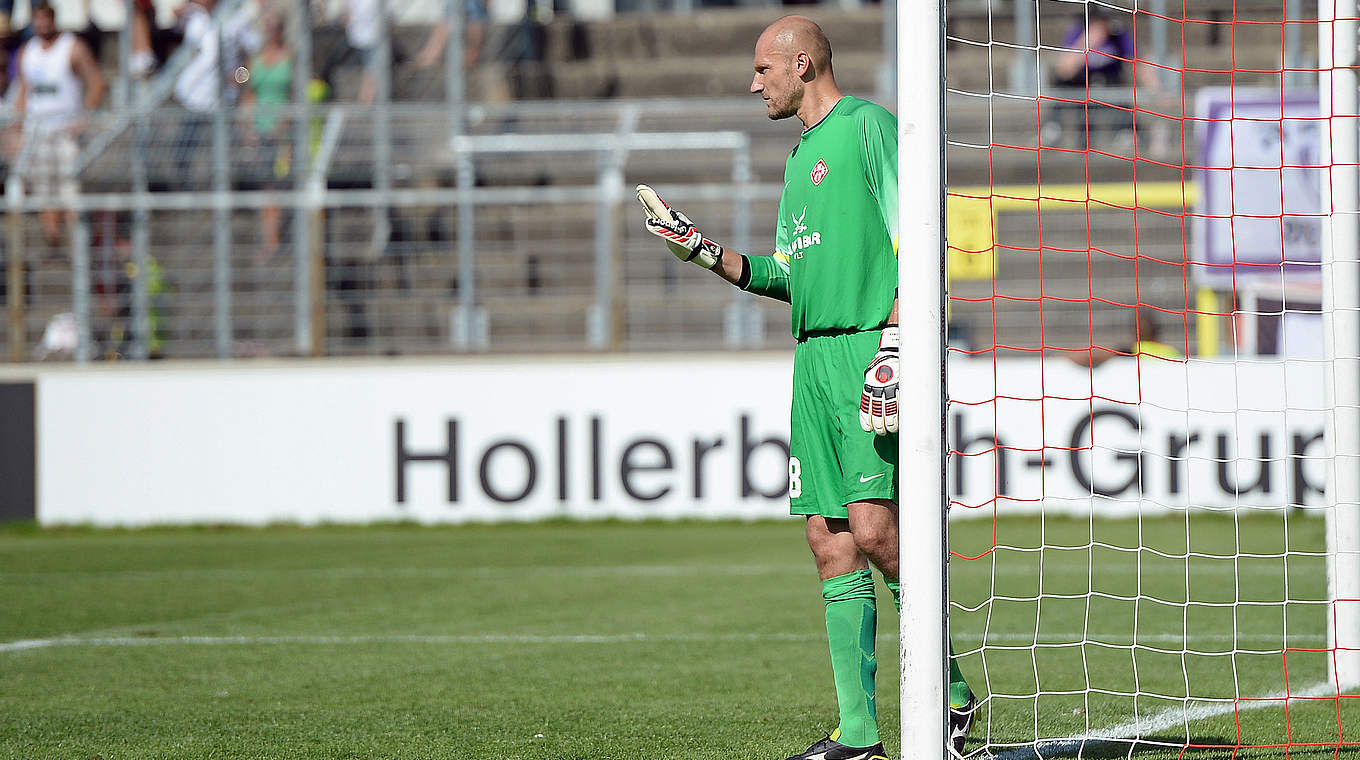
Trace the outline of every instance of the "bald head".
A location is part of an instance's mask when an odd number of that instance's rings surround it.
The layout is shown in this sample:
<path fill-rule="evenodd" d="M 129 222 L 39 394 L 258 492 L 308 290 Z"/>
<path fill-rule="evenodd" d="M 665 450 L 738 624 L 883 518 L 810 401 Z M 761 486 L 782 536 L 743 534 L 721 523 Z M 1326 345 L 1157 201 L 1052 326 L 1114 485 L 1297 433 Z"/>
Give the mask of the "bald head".
<path fill-rule="evenodd" d="M 814 21 L 802 16 L 792 15 L 781 18 L 767 27 L 756 41 L 754 61 L 755 74 L 750 92 L 760 94 L 766 103 L 768 116 L 773 120 L 797 115 L 808 127 L 831 109 L 840 95 L 832 73 L 830 44 L 822 30 Z"/>
<path fill-rule="evenodd" d="M 807 55 L 817 75 L 830 72 L 832 53 L 830 44 L 822 29 L 809 18 L 798 15 L 790 15 L 777 20 L 766 28 L 757 42 L 758 51 L 764 46 L 768 47 L 769 52 L 789 56 L 795 56 L 801 52 Z"/>

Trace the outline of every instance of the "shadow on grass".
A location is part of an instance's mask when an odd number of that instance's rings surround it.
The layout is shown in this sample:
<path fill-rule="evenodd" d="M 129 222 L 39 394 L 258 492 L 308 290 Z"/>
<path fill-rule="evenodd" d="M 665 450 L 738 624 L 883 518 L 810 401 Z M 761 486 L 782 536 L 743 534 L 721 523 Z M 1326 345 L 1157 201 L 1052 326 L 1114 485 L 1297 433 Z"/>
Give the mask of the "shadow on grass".
<path fill-rule="evenodd" d="M 1261 748 L 1245 747 L 1233 749 L 1233 739 L 1225 737 L 1192 736 L 1187 743 L 1184 736 L 1150 736 L 1139 739 L 1109 739 L 1059 740 L 1040 743 L 1036 745 L 999 749 L 989 755 L 995 760 L 1046 760 L 1060 758 L 1079 758 L 1083 760 L 1105 760 L 1136 757 L 1151 760 L 1163 758 L 1183 758 L 1187 760 L 1264 760 L 1284 757 L 1284 747 Z M 1339 746 L 1335 745 L 1297 746 L 1289 748 L 1289 757 L 1307 760 L 1320 760 L 1327 757 L 1360 758 L 1360 745 Z"/>

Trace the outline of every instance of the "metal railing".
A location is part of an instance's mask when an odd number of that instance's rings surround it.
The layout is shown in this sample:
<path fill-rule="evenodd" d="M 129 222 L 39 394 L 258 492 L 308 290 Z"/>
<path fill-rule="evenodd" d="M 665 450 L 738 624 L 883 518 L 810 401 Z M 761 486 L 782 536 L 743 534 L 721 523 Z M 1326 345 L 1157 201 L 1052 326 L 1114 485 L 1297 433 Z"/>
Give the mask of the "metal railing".
<path fill-rule="evenodd" d="M 471 188 L 475 174 L 474 162 L 479 155 L 586 154 L 594 157 L 596 183 L 579 194 L 547 194 L 526 189 L 505 199 L 512 203 L 551 202 L 557 199 L 578 202 L 587 196 L 594 205 L 594 266 L 595 298 L 587 317 L 587 343 L 593 349 L 618 348 L 621 318 L 617 296 L 617 234 L 620 206 L 630 194 L 624 183 L 624 169 L 630 153 L 649 151 L 667 152 L 718 151 L 731 154 L 731 188 L 718 188 L 717 193 L 731 192 L 733 215 L 733 243 L 737 251 L 750 251 L 750 203 L 752 175 L 750 160 L 750 136 L 740 131 L 634 133 L 639 109 L 634 105 L 621 109 L 618 128 L 614 133 L 558 135 L 517 135 L 455 136 L 452 149 L 458 157 L 459 188 Z M 454 346 L 464 349 L 488 349 L 485 309 L 478 304 L 475 288 L 476 257 L 474 199 L 459 203 L 459 275 L 464 285 L 453 331 Z M 728 346 L 758 345 L 763 331 L 752 315 L 749 298 L 738 294 L 726 312 L 724 332 Z M 672 198 L 687 199 L 691 193 L 683 190 Z"/>
<path fill-rule="evenodd" d="M 263 135 L 248 111 L 225 109 L 209 117 L 207 129 L 185 131 L 186 111 L 164 103 L 168 78 L 142 92 L 129 88 L 125 106 L 93 115 L 77 173 L 83 190 L 72 199 L 24 193 L 24 177 L 31 173 L 32 140 L 25 140 L 5 181 L 7 211 L 4 355 L 16 361 L 45 356 L 150 358 L 672 348 L 788 345 L 787 306 L 734 291 L 670 257 L 629 212 L 632 182 L 651 183 L 724 244 L 758 254 L 769 249 L 787 150 L 797 141 L 794 122 L 769 122 L 754 98 L 684 98 L 596 101 L 462 102 L 461 69 L 450 63 L 446 102 L 392 103 L 381 86 L 373 104 L 310 102 L 311 36 L 297 39 L 294 104 L 277 109 L 281 129 Z M 986 151 L 991 143 L 1022 147 L 1039 137 L 1033 98 L 970 89 L 964 82 L 950 93 L 950 183 L 1033 184 L 1033 153 Z M 1038 318 L 1030 301 L 956 302 L 951 315 L 961 330 L 981 335 L 995 319 L 1015 346 L 1037 337 L 1025 324 Z M 998 273 L 1001 289 L 1042 286 L 1046 294 L 1085 290 L 1091 276 L 1084 263 L 1052 255 L 1042 270 L 1015 256 Z M 1101 285 L 1184 301 L 1184 273 L 1173 266 L 1163 273 L 1109 271 Z M 1141 252 L 1173 263 L 1185 248 L 1178 226 L 1141 218 Z M 1079 148 L 1044 155 L 1044 181 L 1083 181 L 1085 154 Z M 1091 220 L 1048 218 L 1044 240 L 1083 235 L 1084 224 L 1129 227 L 1114 211 L 1100 211 Z M 1042 314 L 1048 339 L 1090 340 L 1085 315 L 1074 328 L 1052 305 Z M 1088 319 L 1099 340 L 1126 330 L 1127 315 L 1098 306 Z M 51 242 L 33 221 L 43 211 L 71 212 L 72 224 Z M 1023 246 L 1032 234 L 1023 213 L 999 217 L 1005 239 Z M 1174 170 L 1181 142 L 1158 153 L 1154 131 L 1138 147 Z M 1133 91 L 1110 89 L 1099 96 L 1118 107 Z M 301 2 L 293 28 L 309 29 L 308 7 Z M 1119 135 L 1092 132 L 1093 150 Z M 1159 168 L 1145 165 L 1140 182 Z"/>
<path fill-rule="evenodd" d="M 16 294 L 40 279 L 39 298 L 9 299 L 9 354 L 12 361 L 31 357 L 43 324 L 55 314 L 70 311 L 79 330 L 72 358 L 85 362 L 100 354 L 130 357 L 277 354 L 492 350 L 488 328 L 499 316 L 485 304 L 516 290 L 496 277 L 497 257 L 513 247 L 520 230 L 505 229 L 506 215 L 536 208 L 543 223 L 528 242 L 539 265 L 552 269 L 561 250 L 591 279 L 590 301 L 582 314 L 557 317 L 581 321 L 579 344 L 553 342 L 557 348 L 618 349 L 630 341 L 624 290 L 636 282 L 623 271 L 630 250 L 645 244 L 659 280 L 666 280 L 664 248 L 623 230 L 623 207 L 632 203 L 630 181 L 658 182 L 676 202 L 710 203 L 726 212 L 706 217 L 706 228 L 741 250 L 750 250 L 752 203 L 776 201 L 779 185 L 754 183 L 751 136 L 742 130 L 638 132 L 638 103 L 609 108 L 617 127 L 609 132 L 579 132 L 569 120 L 563 133 L 457 133 L 440 105 L 387 108 L 391 131 L 384 139 L 373 127 L 371 110 L 345 105 L 314 106 L 310 143 L 295 151 L 297 172 L 271 178 L 271 156 L 235 117 L 200 145 L 177 144 L 185 114 L 172 108 L 146 112 L 84 169 L 82 193 L 69 198 L 24 194 L 22 159 L 7 182 L 9 286 Z M 412 298 L 449 312 L 436 338 L 405 342 L 400 324 L 389 327 L 386 341 L 365 347 L 336 337 L 336 311 L 368 310 Z M 417 211 L 436 218 L 446 231 L 421 242 L 424 276 L 456 279 L 458 284 L 437 295 L 413 280 L 402 244 L 410 235 L 394 233 L 392 224 Z M 746 294 L 729 295 L 725 295 L 723 345 L 759 345 L 765 333 L 764 319 Z M 71 214 L 68 287 L 61 287 L 63 255 L 34 244 L 31 216 L 51 210 Z M 271 256 L 258 255 L 264 214 L 290 214 L 308 234 L 284 241 Z M 109 310 L 126 312 L 124 349 L 109 348 L 105 322 Z M 588 206 L 589 256 L 583 248 L 583 223 L 567 231 L 567 239 L 551 240 L 551 229 L 581 220 Z M 566 175 L 518 180 L 503 172 L 535 170 L 546 165 L 562 167 Z M 139 274 L 157 270 L 173 288 L 152 301 L 156 283 L 146 277 L 123 278 L 122 268 Z M 119 290 L 126 303 L 116 308 L 95 303 Z M 377 139 L 389 141 L 391 159 L 375 159 Z M 379 162 L 389 170 L 388 189 L 377 181 Z M 360 273 L 337 284 L 335 272 L 348 268 Z M 580 109 L 598 123 L 601 106 Z M 552 291 L 529 298 L 550 303 Z"/>
<path fill-rule="evenodd" d="M 642 228 L 631 197 L 634 182 L 651 183 L 717 239 L 737 250 L 761 254 L 770 245 L 788 134 L 742 100 L 678 105 L 626 102 L 481 107 L 457 129 L 440 104 L 388 106 L 390 188 L 377 187 L 372 110 L 344 103 L 311 106 L 306 140 L 287 168 L 278 164 L 279 145 L 261 143 L 239 114 L 227 121 L 222 147 L 177 145 L 183 113 L 169 108 L 145 113 L 84 170 L 82 193 L 71 199 L 24 195 L 17 165 L 7 184 L 10 292 L 30 291 L 29 299 L 9 299 L 8 357 L 19 361 L 42 353 L 42 328 L 57 314 L 69 312 L 79 329 L 73 358 L 209 357 L 766 346 L 787 345 L 787 306 L 726 288 L 699 269 L 681 264 Z M 1033 305 L 1019 300 L 955 305 L 952 316 L 960 326 L 989 324 L 994 307 L 1011 343 L 1023 344 Z M 55 252 L 42 244 L 32 215 L 51 209 L 74 211 L 75 227 Z M 1085 261 L 1067 266 L 1052 254 L 1042 275 L 1047 293 L 1086 290 Z M 1143 252 L 1171 261 L 1182 249 L 1177 225 L 1157 232 L 1143 219 Z M 1138 279 L 1142 294 L 1181 292 L 1182 271 L 1152 274 L 1146 266 Z M 999 273 L 1003 287 L 1032 287 L 1037 275 L 1013 256 Z M 1052 216 L 1044 239 L 1061 240 L 1068 222 L 1079 238 L 1086 220 Z M 970 168 L 960 152 L 951 182 L 1004 168 L 998 163 Z M 1096 331 L 1121 332 L 1123 315 L 1097 308 Z M 1101 283 L 1131 292 L 1135 273 L 1111 270 Z M 1050 339 L 1064 330 L 1060 309 L 1045 314 Z M 1002 220 L 1005 241 L 1026 239 L 1022 214 L 1013 234 Z M 1115 227 L 1126 223 L 1109 211 L 1090 223 Z M 267 245 L 271 223 L 278 244 Z M 285 108 L 280 118 L 303 118 Z"/>

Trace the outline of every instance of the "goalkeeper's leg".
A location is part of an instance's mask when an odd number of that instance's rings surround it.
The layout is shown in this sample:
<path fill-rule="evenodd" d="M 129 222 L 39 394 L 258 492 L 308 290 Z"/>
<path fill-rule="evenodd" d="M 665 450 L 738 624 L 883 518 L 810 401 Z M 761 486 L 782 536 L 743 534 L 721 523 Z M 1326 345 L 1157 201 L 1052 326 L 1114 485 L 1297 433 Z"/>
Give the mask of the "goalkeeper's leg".
<path fill-rule="evenodd" d="M 849 505 L 850 523 L 859 549 L 883 572 L 885 582 L 892 595 L 894 604 L 899 612 L 901 589 L 898 574 L 899 551 L 898 542 L 897 504 L 886 500 L 872 500 Z M 949 644 L 949 695 L 951 742 L 956 752 L 962 753 L 964 741 L 972 723 L 975 702 L 973 694 L 954 657 L 951 640 Z"/>
<path fill-rule="evenodd" d="M 959 667 L 952 645 L 952 636 L 949 641 L 949 698 L 951 742 L 956 752 L 962 754 L 965 739 L 972 726 L 976 704 L 975 697 Z M 895 606 L 900 613 L 900 579 L 885 574 L 883 579 L 891 594 Z"/>
<path fill-rule="evenodd" d="M 952 646 L 952 636 L 949 645 L 949 692 L 951 709 L 961 709 L 965 707 L 973 696 L 970 688 L 958 665 Z M 900 580 L 885 574 L 884 581 L 890 592 L 896 609 L 900 612 Z"/>
<path fill-rule="evenodd" d="M 877 724 L 875 683 L 876 669 L 876 605 L 873 577 L 865 558 L 859 551 L 845 519 L 813 515 L 807 519 L 807 538 L 822 578 L 826 629 L 839 711 L 839 726 L 829 739 L 846 747 L 866 749 L 865 758 L 882 753 Z"/>

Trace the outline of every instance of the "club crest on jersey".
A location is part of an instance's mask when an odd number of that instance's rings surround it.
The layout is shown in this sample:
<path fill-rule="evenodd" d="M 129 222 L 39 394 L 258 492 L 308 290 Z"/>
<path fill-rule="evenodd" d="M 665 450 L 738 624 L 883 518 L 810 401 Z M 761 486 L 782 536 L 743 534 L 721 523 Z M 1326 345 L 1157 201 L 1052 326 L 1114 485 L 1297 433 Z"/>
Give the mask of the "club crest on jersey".
<path fill-rule="evenodd" d="M 820 158 L 811 171 L 810 177 L 814 186 L 818 186 L 824 179 L 828 173 L 828 168 L 824 160 Z"/>
<path fill-rule="evenodd" d="M 807 214 L 807 207 L 804 206 L 802 215 L 798 216 L 791 214 L 790 215 L 795 225 L 794 234 L 800 234 L 807 230 L 807 226 L 803 221 Z"/>

